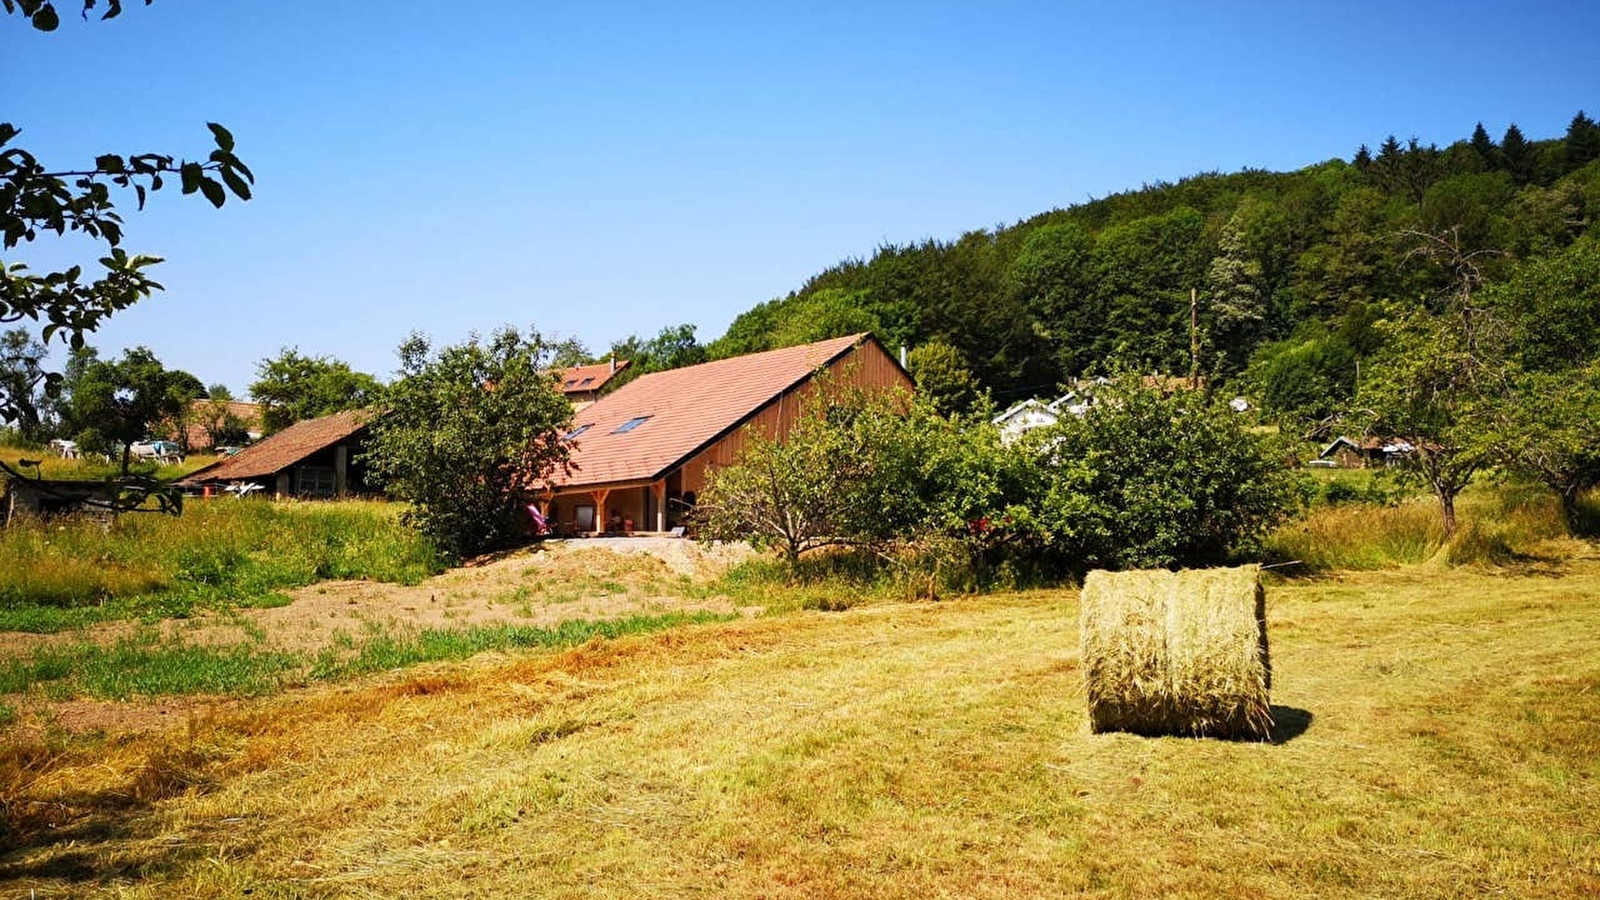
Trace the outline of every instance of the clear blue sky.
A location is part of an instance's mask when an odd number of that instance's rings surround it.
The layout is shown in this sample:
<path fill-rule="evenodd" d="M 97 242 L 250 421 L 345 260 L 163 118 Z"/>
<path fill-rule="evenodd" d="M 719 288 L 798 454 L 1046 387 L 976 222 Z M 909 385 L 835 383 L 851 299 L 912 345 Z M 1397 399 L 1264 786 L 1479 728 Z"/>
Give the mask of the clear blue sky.
<path fill-rule="evenodd" d="M 166 363 L 244 393 L 259 361 L 290 345 L 390 378 L 397 345 L 414 329 L 445 343 L 507 323 L 580 339 L 597 352 L 623 336 L 690 321 L 709 342 L 746 308 L 798 288 L 807 276 L 883 244 L 956 236 L 1151 182 L 1212 170 L 1295 169 L 1397 136 L 1448 145 L 1482 121 L 1495 138 L 1514 120 L 1529 138 L 1559 137 L 1577 109 L 1600 115 L 1600 3 L 1011 3 L 601 4 L 187 0 L 128 1 L 120 20 L 83 22 L 60 0 L 64 22 L 55 34 L 37 34 L 17 17 L 0 18 L 1 117 L 24 129 L 20 142 L 53 168 L 84 165 L 100 152 L 208 153 L 208 119 L 227 124 L 257 178 L 256 199 L 221 209 L 167 190 L 139 214 L 128 197 L 126 248 L 168 258 L 155 274 L 168 290 L 118 315 L 89 339 L 108 356 L 145 343 Z M 82 243 L 44 239 L 3 256 L 37 268 L 97 252 Z"/>

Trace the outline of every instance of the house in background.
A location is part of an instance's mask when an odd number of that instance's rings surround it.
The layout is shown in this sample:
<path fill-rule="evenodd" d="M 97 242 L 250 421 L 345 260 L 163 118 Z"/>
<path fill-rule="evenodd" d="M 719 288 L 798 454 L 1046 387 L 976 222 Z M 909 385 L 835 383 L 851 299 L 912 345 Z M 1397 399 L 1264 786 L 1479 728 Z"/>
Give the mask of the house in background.
<path fill-rule="evenodd" d="M 913 390 L 912 379 L 874 336 L 862 333 L 834 339 L 644 375 L 578 411 L 568 436 L 572 443 L 570 472 L 553 476 L 542 504 L 548 522 L 576 533 L 608 530 L 613 521 L 631 522 L 637 530 L 664 531 L 677 525 L 704 486 L 708 469 L 733 463 L 753 431 L 781 438 L 794 426 L 805 400 L 814 392 L 816 375 L 827 373 L 836 383 L 874 390 Z"/>
<path fill-rule="evenodd" d="M 600 398 L 603 387 L 614 377 L 628 367 L 629 361 L 612 358 L 609 362 L 570 367 L 557 374 L 562 393 L 573 403 L 575 410 L 580 411 Z"/>
<path fill-rule="evenodd" d="M 1073 390 L 1049 403 L 1034 399 L 1021 401 L 993 418 L 992 423 L 998 427 L 1003 443 L 1010 444 L 1029 431 L 1057 424 L 1064 415 L 1082 416 L 1093 402 L 1091 397 Z"/>
<path fill-rule="evenodd" d="M 1399 465 L 1411 453 L 1416 449 L 1414 445 L 1402 439 L 1364 436 L 1358 440 L 1341 434 L 1324 447 L 1318 455 L 1318 459 L 1330 462 L 1338 468 L 1362 468 Z"/>
<path fill-rule="evenodd" d="M 368 410 L 351 410 L 319 418 L 297 422 L 237 453 L 195 471 L 177 482 L 179 486 L 216 488 L 241 483 L 256 484 L 278 497 L 339 497 L 368 491 L 365 469 L 356 458 L 368 434 Z"/>
<path fill-rule="evenodd" d="M 212 401 L 207 399 L 190 400 L 185 420 L 183 445 L 190 452 L 213 449 L 217 442 L 209 430 L 209 422 L 213 418 Z M 252 402 L 229 400 L 225 401 L 227 413 L 239 422 L 251 443 L 260 440 L 263 432 L 261 408 L 260 404 Z M 178 436 L 174 430 L 170 437 L 175 440 Z"/>

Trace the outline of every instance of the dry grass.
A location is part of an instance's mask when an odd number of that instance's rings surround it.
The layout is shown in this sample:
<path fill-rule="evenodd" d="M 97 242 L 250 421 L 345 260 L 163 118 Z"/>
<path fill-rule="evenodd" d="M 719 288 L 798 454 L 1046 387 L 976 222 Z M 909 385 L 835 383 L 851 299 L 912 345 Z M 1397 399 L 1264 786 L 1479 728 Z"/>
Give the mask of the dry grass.
<path fill-rule="evenodd" d="M 1594 897 L 1600 890 L 1600 728 L 1600 562 L 1582 560 L 1557 578 L 1403 569 L 1272 588 L 1276 744 L 1089 734 L 1079 671 L 1076 596 L 1069 592 L 1029 593 L 741 620 L 547 653 L 484 656 L 238 706 L 161 733 L 67 739 L 11 729 L 0 752 L 1 845 L 0 895 L 158 897 L 1037 897 Z"/>
<path fill-rule="evenodd" d="M 1090 725 L 1096 731 L 1267 739 L 1273 726 L 1269 699 L 1270 673 L 1265 626 L 1265 600 L 1258 566 L 1173 572 L 1165 571 L 1090 572 L 1082 589 L 1080 645 Z"/>

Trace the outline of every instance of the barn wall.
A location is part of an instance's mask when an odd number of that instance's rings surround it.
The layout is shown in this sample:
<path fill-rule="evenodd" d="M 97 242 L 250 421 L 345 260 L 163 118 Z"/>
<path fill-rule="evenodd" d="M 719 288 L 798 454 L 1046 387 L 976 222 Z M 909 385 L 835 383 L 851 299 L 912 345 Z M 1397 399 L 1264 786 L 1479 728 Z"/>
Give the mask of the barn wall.
<path fill-rule="evenodd" d="M 697 493 L 703 489 L 708 468 L 731 465 L 747 445 L 749 435 L 754 431 L 769 437 L 786 435 L 794 426 L 809 399 L 815 395 L 818 380 L 814 378 L 762 409 L 743 426 L 689 459 L 681 468 L 682 491 Z M 868 388 L 888 389 L 897 387 L 909 391 L 913 389 L 913 382 L 879 344 L 869 341 L 833 363 L 828 370 L 831 381 L 836 384 Z"/>

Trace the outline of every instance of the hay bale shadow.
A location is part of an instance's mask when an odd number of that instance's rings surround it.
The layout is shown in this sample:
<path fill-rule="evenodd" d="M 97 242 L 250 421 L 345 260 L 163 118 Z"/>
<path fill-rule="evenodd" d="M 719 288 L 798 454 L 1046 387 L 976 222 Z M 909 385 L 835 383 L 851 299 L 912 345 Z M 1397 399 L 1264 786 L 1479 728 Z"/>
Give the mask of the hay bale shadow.
<path fill-rule="evenodd" d="M 1274 744 L 1282 744 L 1299 737 L 1309 729 L 1314 719 L 1314 714 L 1307 710 L 1274 704 L 1271 708 L 1273 724 L 1270 735 L 1270 741 Z"/>

